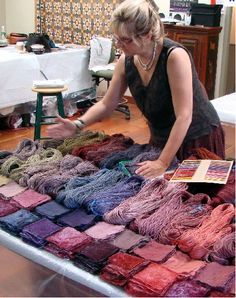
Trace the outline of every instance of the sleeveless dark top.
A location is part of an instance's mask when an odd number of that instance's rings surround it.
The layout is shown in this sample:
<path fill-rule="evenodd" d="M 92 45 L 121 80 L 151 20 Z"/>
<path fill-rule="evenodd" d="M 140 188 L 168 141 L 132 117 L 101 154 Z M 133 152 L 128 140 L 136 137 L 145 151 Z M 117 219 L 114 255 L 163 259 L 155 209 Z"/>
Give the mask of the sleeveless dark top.
<path fill-rule="evenodd" d="M 161 52 L 155 69 L 152 77 L 148 85 L 144 86 L 138 71 L 134 63 L 134 58 L 128 55 L 125 59 L 125 71 L 127 84 L 134 99 L 138 107 L 141 111 L 148 121 L 149 126 L 153 143 L 165 143 L 167 140 L 173 125 L 176 120 L 174 110 L 167 72 L 167 64 L 168 56 L 173 48 L 178 47 L 184 48 L 188 53 L 190 57 L 192 68 L 193 94 L 193 110 L 192 121 L 184 141 L 185 143 L 189 140 L 198 138 L 201 136 L 209 134 L 215 126 L 219 126 L 220 122 L 218 115 L 216 111 L 204 92 L 196 71 L 193 60 L 188 50 L 181 45 L 167 38 L 164 38 L 163 47 Z"/>

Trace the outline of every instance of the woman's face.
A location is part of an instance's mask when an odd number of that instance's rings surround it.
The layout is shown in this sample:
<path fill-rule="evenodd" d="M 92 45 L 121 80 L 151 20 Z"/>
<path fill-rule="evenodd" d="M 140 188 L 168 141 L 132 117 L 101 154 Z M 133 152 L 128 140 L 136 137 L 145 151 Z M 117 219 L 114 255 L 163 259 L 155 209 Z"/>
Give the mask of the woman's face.
<path fill-rule="evenodd" d="M 121 49 L 124 54 L 132 56 L 132 55 L 139 54 L 142 50 L 142 42 L 141 38 L 135 39 L 133 37 L 129 37 L 124 35 L 118 34 L 114 34 L 113 36 L 113 40 L 116 47 Z"/>

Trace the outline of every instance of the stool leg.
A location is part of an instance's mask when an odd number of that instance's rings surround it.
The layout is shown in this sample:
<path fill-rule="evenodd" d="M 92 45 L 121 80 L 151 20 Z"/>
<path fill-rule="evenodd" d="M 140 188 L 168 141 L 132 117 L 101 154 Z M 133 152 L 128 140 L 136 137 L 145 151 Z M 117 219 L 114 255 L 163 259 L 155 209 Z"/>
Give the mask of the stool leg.
<path fill-rule="evenodd" d="M 61 91 L 57 96 L 57 103 L 58 111 L 59 115 L 63 118 L 65 118 L 64 107 L 62 95 Z"/>
<path fill-rule="evenodd" d="M 34 139 L 35 140 L 36 140 L 40 139 L 41 135 L 41 128 L 42 112 L 42 104 L 43 98 L 42 94 L 38 93 L 37 96 L 36 111 L 35 122 Z"/>

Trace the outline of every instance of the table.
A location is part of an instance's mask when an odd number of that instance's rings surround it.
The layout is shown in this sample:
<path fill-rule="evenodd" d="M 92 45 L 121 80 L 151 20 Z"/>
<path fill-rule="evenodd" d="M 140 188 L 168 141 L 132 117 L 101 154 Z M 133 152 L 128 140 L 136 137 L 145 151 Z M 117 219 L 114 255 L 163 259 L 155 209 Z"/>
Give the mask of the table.
<path fill-rule="evenodd" d="M 97 276 L 91 274 L 73 265 L 72 261 L 61 259 L 46 251 L 41 249 L 36 248 L 25 243 L 19 238 L 15 237 L 0 229 L 0 244 L 9 249 L 24 257 L 49 269 L 50 269 L 59 274 L 75 281 L 79 284 L 81 284 L 100 293 L 104 296 L 115 297 L 129 297 L 129 295 L 119 288 L 107 283 L 103 281 Z"/>
<path fill-rule="evenodd" d="M 44 74 L 49 79 L 55 79 L 59 78 L 65 81 L 68 86 L 68 93 L 73 93 L 73 92 L 93 87 L 92 77 L 88 69 L 89 57 L 89 49 L 86 47 L 69 48 L 54 51 L 40 55 L 36 55 L 33 53 L 22 53 L 18 51 L 14 45 L 12 46 L 8 46 L 0 49 L 0 112 L 6 113 L 14 109 L 13 107 L 19 104 L 27 103 L 36 100 L 36 96 L 34 92 L 31 91 L 33 80 L 45 80 Z"/>

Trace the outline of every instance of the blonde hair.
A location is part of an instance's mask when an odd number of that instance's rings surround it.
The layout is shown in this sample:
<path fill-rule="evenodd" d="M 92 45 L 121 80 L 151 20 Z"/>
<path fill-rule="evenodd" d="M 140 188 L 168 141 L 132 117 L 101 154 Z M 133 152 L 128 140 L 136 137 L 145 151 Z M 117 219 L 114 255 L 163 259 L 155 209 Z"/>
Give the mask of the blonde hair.
<path fill-rule="evenodd" d="M 164 36 L 164 28 L 158 13 L 159 9 L 153 1 L 141 0 L 124 0 L 114 11 L 112 17 L 111 27 L 113 32 L 129 37 L 136 39 L 140 36 L 143 36 L 151 32 L 153 40 L 158 40 Z"/>

